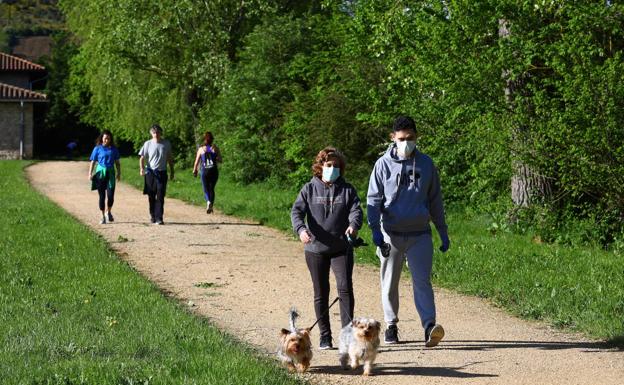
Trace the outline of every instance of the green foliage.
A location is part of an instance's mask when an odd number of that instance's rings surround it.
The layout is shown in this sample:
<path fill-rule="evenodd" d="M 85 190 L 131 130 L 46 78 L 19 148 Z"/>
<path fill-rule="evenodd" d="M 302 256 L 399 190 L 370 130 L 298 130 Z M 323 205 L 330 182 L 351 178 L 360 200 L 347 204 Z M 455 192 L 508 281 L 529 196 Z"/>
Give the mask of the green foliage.
<path fill-rule="evenodd" d="M 41 35 L 48 35 L 63 29 L 63 19 L 57 4 L 58 0 L 5 0 L 0 2 L 0 28 L 8 32 L 11 36 L 18 35 L 22 36 Z"/>
<path fill-rule="evenodd" d="M 440 170 L 446 202 L 486 213 L 511 209 L 510 182 L 515 173 L 512 164 L 527 165 L 549 183 L 552 193 L 533 200 L 540 204 L 524 215 L 511 214 L 513 228 L 530 228 L 554 240 L 537 221 L 546 216 L 556 229 L 587 221 L 596 225 L 593 238 L 606 245 L 621 233 L 624 216 L 624 114 L 624 28 L 624 5 L 604 2 L 574 3 L 559 1 L 404 1 L 386 0 L 289 2 L 256 0 L 251 2 L 138 1 L 66 0 L 61 2 L 72 30 L 82 41 L 78 55 L 72 57 L 67 99 L 74 112 L 89 124 L 108 129 L 139 147 L 151 122 L 160 121 L 182 160 L 188 162 L 203 131 L 214 131 L 227 161 L 223 166 L 237 182 L 284 181 L 297 187 L 310 177 L 310 165 L 316 152 L 330 144 L 346 153 L 348 177 L 363 190 L 374 160 L 387 148 L 390 123 L 398 114 L 409 114 L 417 121 L 419 149 L 433 157 Z"/>
<path fill-rule="evenodd" d="M 181 1 L 150 1 L 140 2 L 129 0 L 114 2 L 99 0 L 65 0 L 60 2 L 71 29 L 82 41 L 80 52 L 72 62 L 72 95 L 68 98 L 74 109 L 80 111 L 85 122 L 110 130 L 120 137 L 133 142 L 136 149 L 140 146 L 150 125 L 155 122 L 159 123 L 176 148 L 192 150 L 198 137 L 197 128 L 199 111 L 222 85 L 222 80 L 236 52 L 240 38 L 259 15 L 271 7 L 263 2 L 255 1 L 241 3 L 234 1 L 209 2 Z M 178 154 L 188 154 L 187 150 Z"/>
<path fill-rule="evenodd" d="M 446 197 L 449 202 L 468 202 L 484 209 L 501 206 L 497 203 L 508 198 L 512 159 L 530 165 L 549 180 L 553 189 L 553 197 L 545 197 L 545 212 L 555 224 L 571 223 L 577 218 L 609 223 L 595 227 L 593 237 L 607 241 L 621 230 L 624 213 L 622 202 L 622 113 L 622 80 L 622 5 L 607 5 L 603 3 L 573 4 L 555 1 L 537 3 L 531 2 L 414 2 L 407 8 L 403 2 L 385 1 L 359 2 L 355 19 L 359 31 L 368 36 L 367 46 L 371 54 L 379 58 L 387 74 L 382 80 L 389 91 L 372 95 L 380 100 L 371 104 L 390 106 L 389 111 L 404 111 L 415 117 L 421 134 L 420 147 L 432 156 L 440 168 Z M 516 88 L 507 100 L 503 73 L 508 73 Z M 510 30 L 510 37 L 503 39 L 498 36 L 501 20 L 505 20 Z M 608 221 L 598 220 L 601 212 L 610 212 Z"/>
<path fill-rule="evenodd" d="M 32 384 L 225 384 L 297 384 L 301 382 L 258 353 L 220 332 L 210 323 L 193 315 L 163 296 L 159 289 L 142 277 L 107 248 L 103 240 L 53 204 L 32 190 L 22 175 L 23 162 L 5 161 L 0 164 L 0 173 L 4 176 L 0 182 L 0 229 L 4 237 L 0 247 L 0 323 L 0 371 L 3 385 Z"/>
<path fill-rule="evenodd" d="M 288 16 L 283 16 L 260 25 L 245 38 L 245 50 L 241 52 L 237 68 L 231 71 L 225 79 L 225 86 L 215 100 L 202 114 L 203 126 L 214 132 L 222 145 L 223 152 L 228 155 L 227 168 L 236 179 L 244 182 L 263 180 L 273 173 L 284 176 L 283 169 L 288 168 L 288 164 L 281 163 L 276 167 L 276 159 L 284 159 L 279 143 L 290 143 L 289 139 L 280 132 L 283 119 L 280 115 L 284 106 L 293 100 L 298 84 L 287 77 L 287 64 L 295 53 L 303 49 L 305 33 L 300 21 L 292 19 Z"/>
<path fill-rule="evenodd" d="M 10 52 L 10 48 L 9 44 L 10 40 L 10 36 L 6 31 L 2 30 L 0 30 L 0 52 L 8 53 Z"/>

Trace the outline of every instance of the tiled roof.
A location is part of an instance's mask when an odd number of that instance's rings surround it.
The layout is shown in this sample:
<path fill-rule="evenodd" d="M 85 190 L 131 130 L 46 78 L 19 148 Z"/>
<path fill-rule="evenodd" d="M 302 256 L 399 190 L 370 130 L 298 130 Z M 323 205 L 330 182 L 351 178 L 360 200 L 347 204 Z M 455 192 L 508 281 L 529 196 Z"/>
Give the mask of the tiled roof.
<path fill-rule="evenodd" d="M 46 69 L 42 65 L 36 64 L 24 59 L 15 56 L 0 52 L 0 71 L 41 71 Z"/>
<path fill-rule="evenodd" d="M 10 85 L 4 83 L 0 83 L 0 102 L 9 101 L 18 101 L 22 100 L 27 101 L 47 101 L 47 96 L 41 93 Z"/>

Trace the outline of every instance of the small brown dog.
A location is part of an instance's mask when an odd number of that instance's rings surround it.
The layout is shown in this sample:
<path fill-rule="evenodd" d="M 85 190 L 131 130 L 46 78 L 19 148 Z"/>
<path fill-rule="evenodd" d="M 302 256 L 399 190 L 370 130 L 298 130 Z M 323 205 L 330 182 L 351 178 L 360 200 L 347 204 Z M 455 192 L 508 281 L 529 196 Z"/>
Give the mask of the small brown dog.
<path fill-rule="evenodd" d="M 290 330 L 286 329 L 281 329 L 280 334 L 280 345 L 277 352 L 278 357 L 285 366 L 292 372 L 298 371 L 302 373 L 308 369 L 313 355 L 311 350 L 310 329 L 296 329 L 295 320 L 299 315 L 294 307 L 290 309 Z"/>
<path fill-rule="evenodd" d="M 380 343 L 379 335 L 381 326 L 379 322 L 370 318 L 356 318 L 341 330 L 339 341 L 339 352 L 340 362 L 343 369 L 348 369 L 347 365 L 349 362 L 352 369 L 356 369 L 359 365 L 361 360 L 364 365 L 363 375 L 367 376 L 371 375 L 373 366 L 378 350 Z"/>

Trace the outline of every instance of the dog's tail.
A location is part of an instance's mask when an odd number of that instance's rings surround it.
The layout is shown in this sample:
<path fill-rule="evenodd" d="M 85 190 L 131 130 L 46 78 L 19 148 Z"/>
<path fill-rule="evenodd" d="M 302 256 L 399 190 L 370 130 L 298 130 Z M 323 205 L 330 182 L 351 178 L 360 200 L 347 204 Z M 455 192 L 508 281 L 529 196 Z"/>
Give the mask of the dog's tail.
<path fill-rule="evenodd" d="M 299 316 L 299 314 L 294 306 L 290 309 L 289 313 L 290 317 L 290 328 L 291 332 L 296 332 L 296 320 Z"/>

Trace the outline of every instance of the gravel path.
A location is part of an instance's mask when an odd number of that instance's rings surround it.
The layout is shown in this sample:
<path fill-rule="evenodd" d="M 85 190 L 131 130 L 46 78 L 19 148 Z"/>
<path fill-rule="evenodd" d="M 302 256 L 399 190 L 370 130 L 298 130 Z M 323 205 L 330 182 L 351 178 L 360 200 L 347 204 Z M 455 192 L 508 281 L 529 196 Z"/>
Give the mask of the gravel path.
<path fill-rule="evenodd" d="M 296 305 L 301 312 L 300 327 L 314 323 L 311 283 L 304 259 L 302 245 L 284 233 L 247 221 L 218 214 L 207 215 L 202 208 L 171 199 L 166 200 L 164 227 L 149 224 L 147 198 L 137 190 L 123 183 L 118 184 L 114 209 L 115 223 L 100 226 L 96 192 L 92 192 L 85 176 L 89 167 L 87 162 L 44 162 L 28 167 L 27 174 L 34 187 L 106 239 L 114 250 L 137 270 L 200 315 L 209 318 L 217 326 L 269 354 L 276 350 L 278 329 L 288 326 L 287 312 L 291 305 Z M 412 300 L 410 282 L 406 279 L 401 283 L 400 344 L 381 347 L 373 377 L 361 377 L 361 368 L 352 372 L 339 369 L 336 350 L 315 351 L 310 372 L 304 376 L 313 383 L 334 384 L 392 384 L 621 384 L 624 380 L 624 352 L 607 349 L 599 342 L 555 331 L 539 323 L 519 320 L 479 299 L 436 288 L 438 320 L 446 329 L 446 337 L 437 348 L 424 349 L 422 332 Z M 371 316 L 382 321 L 377 268 L 357 265 L 354 271 L 355 316 Z M 331 311 L 332 326 L 340 325 L 336 305 Z M 312 335 L 314 347 L 318 345 L 318 330 L 314 329 Z M 339 334 L 335 327 L 334 338 Z"/>

